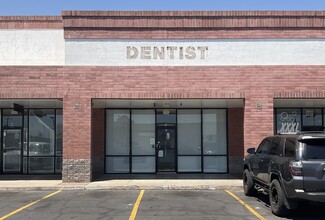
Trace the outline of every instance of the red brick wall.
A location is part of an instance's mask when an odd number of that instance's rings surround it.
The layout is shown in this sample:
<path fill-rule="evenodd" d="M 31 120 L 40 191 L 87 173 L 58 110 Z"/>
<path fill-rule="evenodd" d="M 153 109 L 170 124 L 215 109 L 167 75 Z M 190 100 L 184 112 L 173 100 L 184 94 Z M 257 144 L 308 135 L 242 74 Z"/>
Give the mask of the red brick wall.
<path fill-rule="evenodd" d="M 83 94 L 78 94 L 74 93 L 74 94 L 65 95 L 63 98 L 63 159 L 91 159 L 91 98 Z M 77 104 L 80 107 L 76 107 Z"/>
<path fill-rule="evenodd" d="M 91 118 L 91 98 L 130 99 L 175 99 L 182 98 L 186 99 L 209 98 L 245 98 L 244 121 L 244 147 L 256 146 L 264 135 L 273 134 L 273 98 L 325 98 L 325 66 L 273 66 L 195 67 L 60 67 L 56 66 L 50 67 L 42 67 L 38 66 L 30 67 L 0 66 L 0 98 L 63 98 L 64 114 L 64 158 L 90 158 Z M 79 111 L 73 108 L 78 102 L 82 105 Z M 262 103 L 262 109 L 256 109 L 256 103 Z"/>
<path fill-rule="evenodd" d="M 228 155 L 231 156 L 243 156 L 244 146 L 244 132 L 243 128 L 244 120 L 244 113 L 243 108 L 229 108 L 228 111 Z"/>
<path fill-rule="evenodd" d="M 60 16 L 0 16 L 0 29 L 61 29 L 63 28 L 62 17 Z"/>
<path fill-rule="evenodd" d="M 63 11 L 62 14 L 65 33 L 65 38 L 117 38 L 138 39 L 142 38 L 157 39 L 190 39 L 197 38 L 208 39 L 217 38 L 221 39 L 242 38 L 325 38 L 325 11 Z"/>

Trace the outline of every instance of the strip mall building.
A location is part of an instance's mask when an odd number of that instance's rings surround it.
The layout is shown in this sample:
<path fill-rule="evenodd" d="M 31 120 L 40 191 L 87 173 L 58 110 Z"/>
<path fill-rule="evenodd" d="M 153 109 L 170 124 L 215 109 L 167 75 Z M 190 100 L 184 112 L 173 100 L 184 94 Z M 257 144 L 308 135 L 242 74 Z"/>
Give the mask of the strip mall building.
<path fill-rule="evenodd" d="M 0 93 L 1 137 L 0 174 L 61 174 L 64 182 L 90 182 L 95 176 L 107 173 L 130 174 L 171 172 L 176 173 L 242 173 L 242 157 L 248 147 L 256 147 L 264 136 L 280 132 L 292 132 L 310 130 L 324 130 L 325 116 L 325 11 L 319 11 L 159 11 L 154 12 L 96 11 L 63 11 L 61 16 L 18 16 L 0 17 Z"/>

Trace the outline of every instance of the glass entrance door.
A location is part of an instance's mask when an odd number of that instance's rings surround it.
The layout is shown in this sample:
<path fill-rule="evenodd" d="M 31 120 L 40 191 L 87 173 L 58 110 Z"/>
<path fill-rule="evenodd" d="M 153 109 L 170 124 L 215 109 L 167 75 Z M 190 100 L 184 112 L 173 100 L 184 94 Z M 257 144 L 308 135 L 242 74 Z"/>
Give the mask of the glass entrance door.
<path fill-rule="evenodd" d="M 6 129 L 4 130 L 3 131 L 3 145 L 2 149 L 3 163 L 3 173 L 20 173 L 21 171 L 21 151 L 22 147 L 21 142 L 21 130 L 19 129 Z"/>
<path fill-rule="evenodd" d="M 176 109 L 159 109 L 156 111 L 157 121 L 156 133 L 157 165 L 157 172 L 176 172 Z"/>
<path fill-rule="evenodd" d="M 176 129 L 173 127 L 158 127 L 157 130 L 157 164 L 158 172 L 164 171 L 175 172 L 175 165 L 176 145 L 175 147 L 176 141 Z"/>

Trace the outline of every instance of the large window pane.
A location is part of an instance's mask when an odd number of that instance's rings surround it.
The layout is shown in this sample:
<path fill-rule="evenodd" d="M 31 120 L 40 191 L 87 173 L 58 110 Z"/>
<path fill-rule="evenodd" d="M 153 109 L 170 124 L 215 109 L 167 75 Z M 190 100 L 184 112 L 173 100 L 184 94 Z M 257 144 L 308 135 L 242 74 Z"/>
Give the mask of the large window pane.
<path fill-rule="evenodd" d="M 106 157 L 106 172 L 109 173 L 129 173 L 129 157 Z"/>
<path fill-rule="evenodd" d="M 289 132 L 295 133 L 301 131 L 301 113 L 300 109 L 277 109 L 276 115 L 277 127 L 277 133 L 291 133 Z"/>
<path fill-rule="evenodd" d="M 107 130 L 106 137 L 106 154 L 109 155 L 129 155 L 129 151 L 130 139 L 129 140 L 130 132 L 130 117 L 129 110 L 107 110 L 106 118 L 107 116 L 106 125 Z"/>
<path fill-rule="evenodd" d="M 54 149 L 55 127 L 55 117 L 53 109 L 36 109 L 34 110 L 30 110 L 29 119 L 29 155 L 32 156 L 36 155 L 39 156 L 47 156 L 54 155 Z"/>
<path fill-rule="evenodd" d="M 155 155 L 155 114 L 154 110 L 132 110 L 132 154 L 135 155 Z"/>
<path fill-rule="evenodd" d="M 303 127 L 307 126 L 309 127 L 322 126 L 322 110 L 320 109 L 303 109 Z M 311 130 L 313 130 L 312 128 Z"/>
<path fill-rule="evenodd" d="M 201 155 L 201 114 L 200 110 L 178 110 L 177 121 L 178 131 L 177 129 L 178 141 L 178 154 L 181 155 Z"/>
<path fill-rule="evenodd" d="M 54 173 L 54 158 L 52 157 L 30 157 L 29 160 L 29 173 Z"/>
<path fill-rule="evenodd" d="M 212 172 L 213 173 L 226 173 L 227 171 L 227 157 L 225 156 L 205 156 L 203 160 L 204 164 L 203 171 L 206 173 Z"/>
<path fill-rule="evenodd" d="M 23 122 L 22 121 L 22 113 L 20 112 L 18 112 L 12 109 L 4 109 L 3 112 L 3 126 L 8 128 L 15 127 L 21 127 Z"/>
<path fill-rule="evenodd" d="M 201 156 L 178 156 L 178 172 L 201 172 Z"/>
<path fill-rule="evenodd" d="M 227 152 L 227 139 L 226 110 L 224 109 L 218 109 L 220 110 L 214 109 L 216 110 L 203 110 L 203 152 L 205 155 L 214 154 L 226 154 Z"/>
<path fill-rule="evenodd" d="M 155 172 L 155 157 L 132 157 L 132 173 L 151 173 Z"/>
<path fill-rule="evenodd" d="M 62 146 L 63 128 L 63 111 L 61 110 L 57 110 L 56 113 L 56 155 L 62 155 Z"/>

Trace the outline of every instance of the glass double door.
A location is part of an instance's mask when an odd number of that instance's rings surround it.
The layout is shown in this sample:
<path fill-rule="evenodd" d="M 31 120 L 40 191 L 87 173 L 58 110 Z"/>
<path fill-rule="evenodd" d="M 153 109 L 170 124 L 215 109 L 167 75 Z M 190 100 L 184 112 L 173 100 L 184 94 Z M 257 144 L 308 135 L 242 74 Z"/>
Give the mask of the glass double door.
<path fill-rule="evenodd" d="M 22 159 L 21 155 L 22 147 L 22 133 L 21 129 L 4 129 L 3 132 L 2 153 L 2 172 L 5 173 L 21 173 L 21 165 Z"/>

